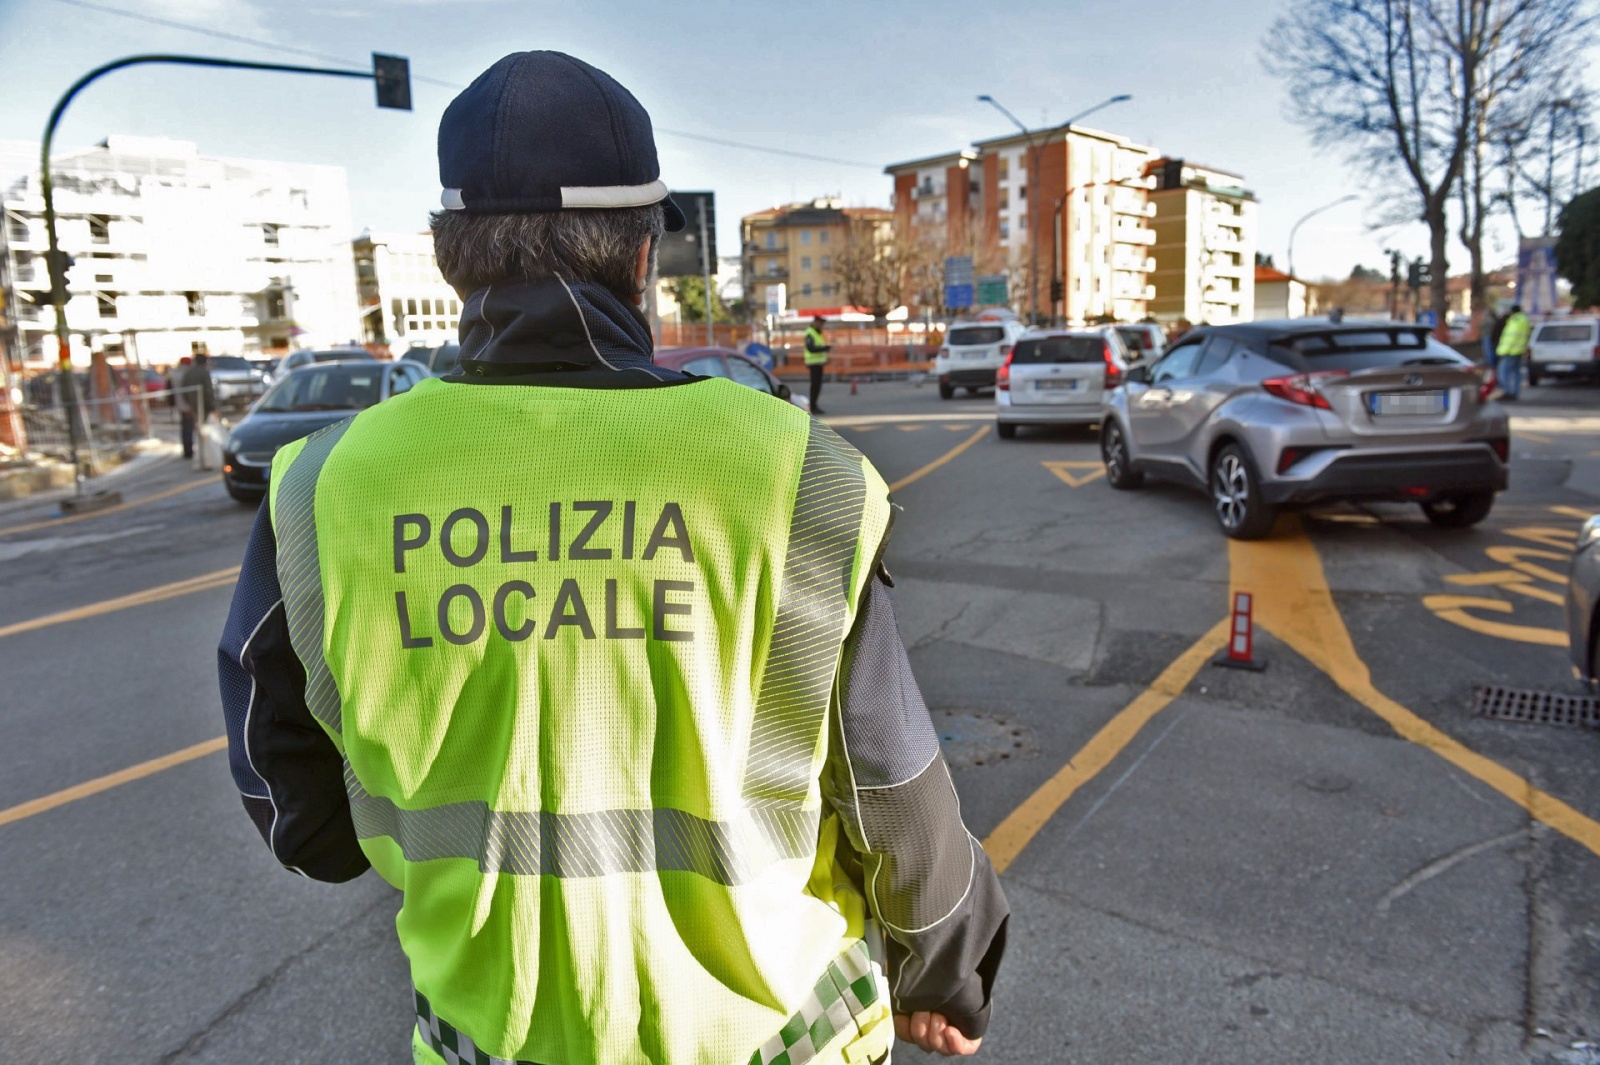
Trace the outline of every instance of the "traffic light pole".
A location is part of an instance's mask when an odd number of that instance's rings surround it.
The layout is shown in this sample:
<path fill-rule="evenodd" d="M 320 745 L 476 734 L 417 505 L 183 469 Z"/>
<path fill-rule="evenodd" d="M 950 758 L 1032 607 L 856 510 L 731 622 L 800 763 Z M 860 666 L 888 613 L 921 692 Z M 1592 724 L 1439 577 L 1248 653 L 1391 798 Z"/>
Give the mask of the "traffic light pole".
<path fill-rule="evenodd" d="M 58 349 L 58 374 L 67 415 L 72 458 L 78 495 L 82 494 L 84 478 L 79 449 L 87 437 L 87 426 L 83 421 L 71 367 L 69 334 L 66 315 L 68 258 L 60 251 L 51 168 L 51 152 L 55 132 L 68 105 L 80 91 L 105 74 L 130 66 L 156 63 L 311 74 L 372 80 L 377 83 L 378 106 L 410 110 L 409 69 L 404 58 L 373 53 L 374 71 L 358 71 L 185 55 L 153 54 L 129 56 L 94 68 L 72 84 L 52 108 L 42 140 L 40 170 L 48 248 L 47 259 Z"/>

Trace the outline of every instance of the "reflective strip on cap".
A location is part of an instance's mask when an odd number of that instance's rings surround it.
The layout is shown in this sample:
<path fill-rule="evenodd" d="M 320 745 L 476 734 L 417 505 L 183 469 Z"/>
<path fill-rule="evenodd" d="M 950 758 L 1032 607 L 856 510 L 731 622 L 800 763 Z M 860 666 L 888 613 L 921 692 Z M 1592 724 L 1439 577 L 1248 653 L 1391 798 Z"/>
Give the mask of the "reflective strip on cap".
<path fill-rule="evenodd" d="M 449 210 L 464 210 L 465 206 L 461 189 L 444 188 L 442 192 L 441 199 L 442 206 Z"/>
<path fill-rule="evenodd" d="M 614 208 L 646 206 L 658 203 L 668 197 L 668 189 L 664 181 L 658 179 L 645 185 L 619 186 L 561 187 L 562 208 Z"/>

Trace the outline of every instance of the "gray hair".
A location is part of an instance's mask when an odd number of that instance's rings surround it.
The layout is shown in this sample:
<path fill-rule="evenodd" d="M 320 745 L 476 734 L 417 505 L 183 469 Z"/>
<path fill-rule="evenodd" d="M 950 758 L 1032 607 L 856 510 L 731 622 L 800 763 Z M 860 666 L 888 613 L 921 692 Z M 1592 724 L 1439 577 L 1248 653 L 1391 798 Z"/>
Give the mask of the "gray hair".
<path fill-rule="evenodd" d="M 506 278 L 545 280 L 555 277 L 599 284 L 626 301 L 638 295 L 635 271 L 639 248 L 649 242 L 652 268 L 659 239 L 664 231 L 664 213 L 660 204 L 641 208 L 571 209 L 549 212 L 510 214 L 471 214 L 461 211 L 440 211 L 432 213 L 431 224 L 438 266 L 446 281 L 464 296 Z"/>

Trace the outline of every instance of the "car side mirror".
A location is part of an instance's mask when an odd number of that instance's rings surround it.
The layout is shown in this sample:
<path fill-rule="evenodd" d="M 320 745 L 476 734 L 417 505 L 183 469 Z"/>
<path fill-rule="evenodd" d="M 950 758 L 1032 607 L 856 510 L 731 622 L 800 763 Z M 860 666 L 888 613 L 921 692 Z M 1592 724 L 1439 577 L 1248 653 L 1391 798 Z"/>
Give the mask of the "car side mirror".
<path fill-rule="evenodd" d="M 1142 363 L 1138 363 L 1129 367 L 1125 373 L 1125 379 L 1131 383 L 1149 384 L 1149 366 Z"/>
<path fill-rule="evenodd" d="M 786 401 L 790 399 L 792 395 L 792 391 L 786 383 L 779 382 L 775 393 L 777 397 Z"/>

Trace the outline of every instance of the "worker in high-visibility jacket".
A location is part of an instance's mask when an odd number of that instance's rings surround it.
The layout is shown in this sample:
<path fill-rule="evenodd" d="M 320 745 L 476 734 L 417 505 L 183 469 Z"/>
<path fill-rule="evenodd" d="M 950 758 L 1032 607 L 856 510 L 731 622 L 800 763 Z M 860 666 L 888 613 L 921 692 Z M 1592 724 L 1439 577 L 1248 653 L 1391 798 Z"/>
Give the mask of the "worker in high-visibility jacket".
<path fill-rule="evenodd" d="M 831 346 L 826 343 L 823 331 L 826 319 L 821 316 L 816 316 L 804 335 L 803 346 L 803 358 L 809 374 L 809 406 L 812 414 L 821 415 L 825 413 L 819 406 L 819 399 L 822 389 L 824 372 Z"/>
<path fill-rule="evenodd" d="M 1519 397 L 1523 371 L 1523 363 L 1528 353 L 1533 329 L 1531 321 L 1519 304 L 1514 304 L 1502 327 L 1496 350 L 1497 355 L 1495 369 L 1503 400 L 1515 400 Z"/>
<path fill-rule="evenodd" d="M 559 52 L 527 52 L 500 60 L 449 105 L 438 134 L 444 208 L 432 222 L 440 272 L 463 296 L 460 368 L 282 449 L 251 538 L 219 654 L 232 769 L 246 808 L 280 863 L 317 880 L 345 881 L 371 868 L 404 893 L 396 925 L 415 989 L 416 1063 L 863 1063 L 883 1060 L 897 1034 L 941 1054 L 973 1053 L 985 1031 L 1009 913 L 992 865 L 962 824 L 954 788 L 896 628 L 882 557 L 891 520 L 887 487 L 869 461 L 825 426 L 784 401 L 723 379 L 694 377 L 655 366 L 640 302 L 660 233 L 684 223 L 661 181 L 648 114 L 607 74 Z"/>

